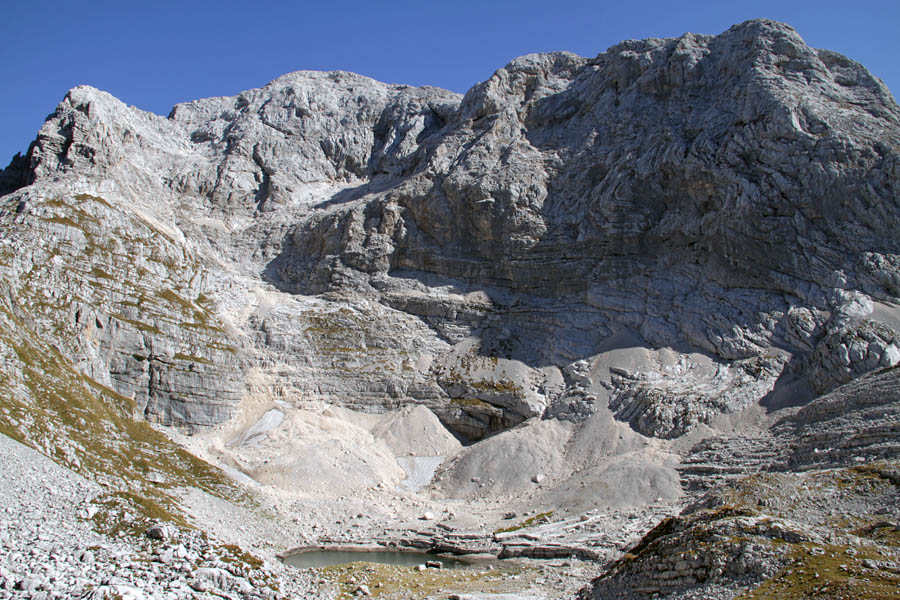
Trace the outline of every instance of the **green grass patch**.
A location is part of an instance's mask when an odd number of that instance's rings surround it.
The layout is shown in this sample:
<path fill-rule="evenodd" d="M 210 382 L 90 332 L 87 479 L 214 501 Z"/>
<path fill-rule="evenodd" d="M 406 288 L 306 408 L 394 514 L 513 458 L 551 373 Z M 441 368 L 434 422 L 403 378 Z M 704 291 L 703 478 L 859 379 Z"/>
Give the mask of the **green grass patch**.
<path fill-rule="evenodd" d="M 856 600 L 895 600 L 900 589 L 900 574 L 883 569 L 865 567 L 864 560 L 884 559 L 876 551 L 870 548 L 839 545 L 826 545 L 798 544 L 792 550 L 790 556 L 792 561 L 776 575 L 753 590 L 738 596 L 736 600 L 764 600 L 775 598 L 786 600 L 803 600 L 813 598 L 831 599 L 852 598 Z"/>
<path fill-rule="evenodd" d="M 549 511 L 537 514 L 525 520 L 519 524 L 504 528 L 499 529 L 493 532 L 494 534 L 505 533 L 516 531 L 537 525 L 549 523 L 554 511 Z"/>
<path fill-rule="evenodd" d="M 372 597 L 388 599 L 401 598 L 446 598 L 449 593 L 501 593 L 510 590 L 509 576 L 525 575 L 525 581 L 515 581 L 519 587 L 526 587 L 528 579 L 533 579 L 534 573 L 513 565 L 496 571 L 484 571 L 476 569 L 427 569 L 421 572 L 412 567 L 397 566 L 363 562 L 355 562 L 347 564 L 327 567 L 318 570 L 324 579 L 336 586 L 338 600 L 348 600 L 359 597 L 356 593 L 360 585 L 366 585 Z"/>
<path fill-rule="evenodd" d="M 174 354 L 174 359 L 177 360 L 195 363 L 199 363 L 209 365 L 215 364 L 213 362 L 205 358 L 179 352 Z"/>
<path fill-rule="evenodd" d="M 112 313 L 110 316 L 118 320 L 129 324 L 140 331 L 162 335 L 163 332 L 156 326 L 128 318 L 118 313 Z"/>

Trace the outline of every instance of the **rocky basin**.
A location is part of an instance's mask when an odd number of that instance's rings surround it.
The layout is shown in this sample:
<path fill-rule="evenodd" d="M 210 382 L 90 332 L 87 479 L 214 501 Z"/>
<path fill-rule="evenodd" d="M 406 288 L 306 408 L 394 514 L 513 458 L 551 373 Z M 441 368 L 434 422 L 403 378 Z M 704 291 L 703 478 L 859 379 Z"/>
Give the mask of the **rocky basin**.
<path fill-rule="evenodd" d="M 170 598 L 205 597 L 563 598 L 631 598 L 768 597 L 790 593 L 862 598 L 897 589 L 896 480 L 900 344 L 900 109 L 886 87 L 860 65 L 832 51 L 811 48 L 786 24 L 754 19 L 715 35 L 624 41 L 590 59 L 563 52 L 519 57 L 462 96 L 438 88 L 385 84 L 348 72 L 294 72 L 241 94 L 178 104 L 167 117 L 143 112 L 87 85 L 71 89 L 48 118 L 30 147 L 0 175 L 0 424 L 9 461 L 2 461 L 6 515 L 0 523 L 0 597 Z M 290 571 L 276 560 L 293 547 L 359 545 L 516 559 L 515 566 L 464 575 L 392 566 Z M 79 562 L 95 566 L 86 576 L 72 567 Z"/>

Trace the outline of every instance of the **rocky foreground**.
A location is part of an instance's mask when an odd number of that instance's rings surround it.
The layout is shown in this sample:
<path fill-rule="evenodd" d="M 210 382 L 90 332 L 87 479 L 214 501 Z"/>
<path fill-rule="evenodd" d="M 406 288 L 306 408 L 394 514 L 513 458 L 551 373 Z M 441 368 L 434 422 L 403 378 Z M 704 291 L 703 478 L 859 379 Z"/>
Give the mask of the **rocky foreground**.
<path fill-rule="evenodd" d="M 810 47 L 787 25 L 759 19 L 716 35 L 625 41 L 592 58 L 559 53 L 519 57 L 463 96 L 434 88 L 384 84 L 347 72 L 287 74 L 259 89 L 177 105 L 167 118 L 139 111 L 90 86 L 70 89 L 27 151 L 0 174 L 0 436 L 3 450 L 0 591 L 5 597 L 217 597 L 552 598 L 604 598 L 892 598 L 898 588 L 897 462 L 900 453 L 900 108 L 879 80 L 842 55 Z M 350 545 L 421 549 L 500 560 L 460 571 L 359 565 L 310 571 L 287 568 L 277 558 L 293 549 Z"/>
<path fill-rule="evenodd" d="M 256 563 L 245 564 L 246 556 L 238 549 L 213 540 L 201 532 L 179 529 L 173 524 L 145 522 L 125 504 L 120 511 L 113 507 L 100 486 L 56 464 L 47 457 L 0 435 L 0 452 L 6 484 L 0 492 L 4 509 L 0 529 L 0 598 L 122 598 L 132 600 L 194 597 L 210 591 L 209 597 L 275 598 L 276 594 L 270 586 L 277 574 Z M 302 598 L 309 589 L 301 586 L 302 578 L 296 576 L 289 588 Z"/>

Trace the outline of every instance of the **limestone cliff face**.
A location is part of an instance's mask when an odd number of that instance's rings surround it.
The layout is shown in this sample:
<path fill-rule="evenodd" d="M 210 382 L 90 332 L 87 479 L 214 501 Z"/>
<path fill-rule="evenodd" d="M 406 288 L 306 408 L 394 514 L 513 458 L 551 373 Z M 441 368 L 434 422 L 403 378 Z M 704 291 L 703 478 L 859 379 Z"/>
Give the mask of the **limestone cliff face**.
<path fill-rule="evenodd" d="M 809 48 L 790 27 L 769 21 L 750 21 L 718 35 L 622 42 L 592 60 L 565 53 L 522 56 L 461 97 L 443 90 L 382 84 L 350 73 L 293 73 L 232 98 L 213 98 L 176 106 L 167 119 L 141 112 L 89 87 L 74 88 L 47 121 L 27 155 L 4 172 L 3 242 L 6 249 L 5 284 L 80 367 L 144 403 L 146 415 L 180 425 L 205 426 L 227 418 L 240 398 L 257 393 L 298 403 L 324 401 L 373 410 L 424 402 L 460 433 L 476 438 L 537 415 L 579 420 L 606 405 L 643 434 L 668 438 L 759 401 L 787 383 L 820 394 L 869 371 L 900 362 L 898 297 L 900 292 L 900 110 L 887 89 L 864 68 L 833 52 Z"/>

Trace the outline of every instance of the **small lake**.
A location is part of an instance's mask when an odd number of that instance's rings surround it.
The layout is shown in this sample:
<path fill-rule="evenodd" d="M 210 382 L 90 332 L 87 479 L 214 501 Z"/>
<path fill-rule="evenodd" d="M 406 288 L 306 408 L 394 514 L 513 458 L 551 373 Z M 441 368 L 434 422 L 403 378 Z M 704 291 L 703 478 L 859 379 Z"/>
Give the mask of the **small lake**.
<path fill-rule="evenodd" d="M 318 568 L 356 562 L 368 562 L 399 566 L 414 566 L 424 564 L 428 561 L 437 561 L 442 563 L 443 568 L 462 568 L 471 566 L 471 563 L 449 557 L 420 552 L 406 551 L 378 550 L 311 550 L 285 556 L 282 560 L 285 564 L 298 568 Z"/>

